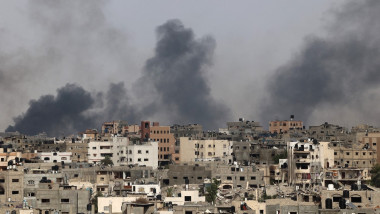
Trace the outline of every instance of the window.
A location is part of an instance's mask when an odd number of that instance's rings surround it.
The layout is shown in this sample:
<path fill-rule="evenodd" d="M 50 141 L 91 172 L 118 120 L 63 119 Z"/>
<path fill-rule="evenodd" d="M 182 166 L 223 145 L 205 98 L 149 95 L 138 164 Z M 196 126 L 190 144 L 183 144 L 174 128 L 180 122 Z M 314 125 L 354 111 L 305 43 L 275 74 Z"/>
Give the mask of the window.
<path fill-rule="evenodd" d="M 251 176 L 251 180 L 256 180 L 256 177 L 255 176 Z"/>
<path fill-rule="evenodd" d="M 191 201 L 191 196 L 185 196 L 185 201 Z"/>
<path fill-rule="evenodd" d="M 142 154 L 141 150 L 138 150 L 138 154 Z"/>
<path fill-rule="evenodd" d="M 0 179 L 0 183 L 5 183 L 5 179 Z"/>
<path fill-rule="evenodd" d="M 104 181 L 104 177 L 101 177 L 100 180 L 103 181 Z"/>
<path fill-rule="evenodd" d="M 61 160 L 67 160 L 67 157 L 62 157 Z"/>
<path fill-rule="evenodd" d="M 144 158 L 144 161 L 149 161 L 148 158 Z"/>
<path fill-rule="evenodd" d="M 34 180 L 28 180 L 28 185 L 34 185 L 35 184 Z"/>
<path fill-rule="evenodd" d="M 67 198 L 63 198 L 62 200 L 61 198 L 61 203 L 70 203 L 70 200 Z"/>
<path fill-rule="evenodd" d="M 356 203 L 361 203 L 362 201 L 360 196 L 352 196 L 351 198 L 351 202 Z"/>
<path fill-rule="evenodd" d="M 19 179 L 12 179 L 12 182 L 15 183 L 19 182 Z"/>
<path fill-rule="evenodd" d="M 366 152 L 363 152 L 363 155 L 366 155 Z"/>
<path fill-rule="evenodd" d="M 244 181 L 245 179 L 244 175 L 243 177 L 242 175 L 240 178 L 240 181 Z"/>
<path fill-rule="evenodd" d="M 231 176 L 227 176 L 227 180 L 232 180 L 232 177 Z"/>
<path fill-rule="evenodd" d="M 141 162 L 141 158 L 138 158 L 138 162 Z"/>
<path fill-rule="evenodd" d="M 27 196 L 30 197 L 34 197 L 35 195 L 35 193 L 34 192 L 31 192 L 27 193 Z"/>
<path fill-rule="evenodd" d="M 334 152 L 334 155 L 337 155 L 337 152 Z"/>
<path fill-rule="evenodd" d="M 359 152 L 356 152 L 355 154 L 356 156 L 359 155 Z"/>
<path fill-rule="evenodd" d="M 41 202 L 44 203 L 50 203 L 50 199 L 42 199 Z"/>
<path fill-rule="evenodd" d="M 12 195 L 20 194 L 19 193 L 19 191 L 12 191 Z"/>
<path fill-rule="evenodd" d="M 350 155 L 350 153 L 348 152 L 346 152 L 346 155 Z"/>
<path fill-rule="evenodd" d="M 146 150 L 146 154 L 149 154 L 149 150 Z"/>
<path fill-rule="evenodd" d="M 51 159 L 49 157 L 45 157 L 44 160 L 47 161 Z"/>

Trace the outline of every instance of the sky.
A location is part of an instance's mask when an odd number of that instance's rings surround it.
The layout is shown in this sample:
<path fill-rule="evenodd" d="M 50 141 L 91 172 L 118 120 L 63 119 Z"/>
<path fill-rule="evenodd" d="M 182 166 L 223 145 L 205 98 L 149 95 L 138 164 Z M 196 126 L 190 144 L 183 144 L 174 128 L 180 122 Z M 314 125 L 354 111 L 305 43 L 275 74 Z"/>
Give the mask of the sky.
<path fill-rule="evenodd" d="M 379 6 L 375 1 L 302 1 L 215 1 L 126 1 L 58 1 L 38 0 L 34 1 L 3 1 L 0 11 L 0 130 L 18 130 L 32 134 L 42 131 L 54 134 L 67 134 L 87 128 L 94 128 L 104 121 L 119 119 L 124 119 L 131 123 L 137 123 L 141 120 L 159 121 L 167 125 L 174 124 L 202 123 L 207 130 L 225 126 L 225 122 L 236 120 L 240 117 L 260 122 L 264 127 L 272 119 L 288 119 L 290 114 L 312 126 L 327 121 L 349 127 L 361 123 L 376 123 L 377 112 L 372 108 L 379 93 L 376 86 L 377 80 L 364 87 L 377 67 L 377 48 L 369 48 L 373 44 L 378 48 L 378 41 L 374 39 L 378 29 L 376 10 Z M 357 79 L 356 72 L 362 69 L 364 74 L 351 90 L 348 86 Z M 352 62 L 351 57 L 358 57 L 359 61 L 346 70 L 342 65 Z M 349 50 L 360 50 L 357 56 L 348 56 Z M 342 82 L 339 78 L 347 73 L 349 74 Z M 335 91 L 336 81 L 341 82 Z M 365 36 L 362 31 L 370 31 Z M 367 62 L 370 66 L 363 66 Z"/>

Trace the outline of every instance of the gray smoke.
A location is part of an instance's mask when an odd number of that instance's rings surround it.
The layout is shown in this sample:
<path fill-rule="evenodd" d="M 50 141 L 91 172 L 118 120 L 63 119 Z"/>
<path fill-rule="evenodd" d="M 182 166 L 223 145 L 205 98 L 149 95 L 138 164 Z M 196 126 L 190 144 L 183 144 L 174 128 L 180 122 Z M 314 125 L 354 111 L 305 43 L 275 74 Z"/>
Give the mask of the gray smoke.
<path fill-rule="evenodd" d="M 155 94 L 148 99 L 152 102 L 144 109 L 144 115 L 155 114 L 164 114 L 167 120 L 173 123 L 199 123 L 208 128 L 216 128 L 224 123 L 229 116 L 230 112 L 228 108 L 222 103 L 217 102 L 212 96 L 205 74 L 207 70 L 207 66 L 211 65 L 212 58 L 216 43 L 213 38 L 209 37 L 196 38 L 192 30 L 184 27 L 182 23 L 178 20 L 170 20 L 156 29 L 158 39 L 154 57 L 147 60 L 143 75 L 136 85 L 144 92 Z"/>
<path fill-rule="evenodd" d="M 94 104 L 94 100 L 91 96 L 89 92 L 85 91 L 83 88 L 73 84 L 67 84 L 67 85 L 57 90 L 57 96 L 49 95 L 42 96 L 37 100 L 30 101 L 28 110 L 22 115 L 15 118 L 15 125 L 8 127 L 6 131 L 18 131 L 28 135 L 32 135 L 44 132 L 52 136 L 60 136 L 77 132 L 79 130 L 84 130 L 89 124 L 93 124 L 92 120 L 83 114 Z"/>
<path fill-rule="evenodd" d="M 373 99 L 380 94 L 379 88 L 380 78 L 380 1 L 373 0 L 369 1 L 351 1 L 342 8 L 334 13 L 332 22 L 328 25 L 327 36 L 312 36 L 307 38 L 303 48 L 289 63 L 279 68 L 276 73 L 268 82 L 267 86 L 268 94 L 262 106 L 262 121 L 275 120 L 274 116 L 279 116 L 279 119 L 287 119 L 290 114 L 295 114 L 298 119 L 307 121 L 312 118 L 317 121 L 319 117 L 326 121 L 330 120 L 356 122 L 356 115 L 365 116 L 361 119 L 367 119 L 367 122 L 375 122 L 378 111 L 368 104 L 373 104 Z M 367 94 L 374 94 L 370 99 Z"/>
<path fill-rule="evenodd" d="M 33 135 L 44 132 L 51 136 L 66 136 L 72 134 L 76 134 L 81 131 L 91 128 L 99 128 L 103 122 L 115 120 L 125 120 L 129 122 L 138 122 L 138 114 L 130 104 L 130 101 L 123 83 L 116 84 L 112 83 L 106 93 L 98 93 L 92 94 L 76 84 L 69 84 L 57 90 L 57 95 L 46 95 L 42 96 L 37 100 L 30 101 L 28 110 L 23 114 L 14 119 L 15 125 L 8 127 L 6 131 L 18 131 L 24 134 Z"/>
<path fill-rule="evenodd" d="M 62 0 L 55 1 L 43 0 L 29 1 L 24 9 L 25 13 L 19 15 L 20 19 L 24 18 L 21 23 L 33 27 L 26 27 L 21 32 L 17 32 L 14 27 L 10 27 L 13 23 L 3 27 L 0 32 L 0 101 L 0 107 L 5 115 L 16 115 L 28 108 L 28 101 L 32 98 L 37 99 L 42 94 L 52 94 L 58 87 L 70 82 L 75 82 L 85 88 L 92 89 L 96 88 L 101 91 L 105 90 L 111 82 L 118 82 L 122 77 L 124 82 L 129 83 L 133 82 L 133 78 L 123 78 L 133 76 L 128 74 L 136 69 L 131 56 L 126 34 L 109 23 L 105 16 L 106 1 L 97 0 L 92 1 Z M 11 118 L 5 117 L 0 120 L 0 127 L 4 127 L 11 122 Z"/>

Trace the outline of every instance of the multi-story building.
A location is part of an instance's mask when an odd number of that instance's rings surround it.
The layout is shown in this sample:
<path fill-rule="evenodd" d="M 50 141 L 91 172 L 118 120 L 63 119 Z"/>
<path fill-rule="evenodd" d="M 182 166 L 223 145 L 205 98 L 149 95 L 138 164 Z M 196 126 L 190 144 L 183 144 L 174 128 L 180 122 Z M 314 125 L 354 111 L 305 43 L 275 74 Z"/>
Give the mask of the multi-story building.
<path fill-rule="evenodd" d="M 67 152 L 71 152 L 72 154 L 71 158 L 72 162 L 86 162 L 88 161 L 88 157 L 87 156 L 88 152 L 89 140 L 87 139 L 88 140 L 78 141 L 74 141 L 76 140 L 70 141 L 68 141 L 65 143 Z"/>
<path fill-rule="evenodd" d="M 269 132 L 273 134 L 274 133 L 286 133 L 293 130 L 303 130 L 303 122 L 301 121 L 297 121 L 293 120 L 295 116 L 291 115 L 291 119 L 289 120 L 278 121 L 280 120 L 273 121 L 270 121 L 269 126 Z"/>
<path fill-rule="evenodd" d="M 332 167 L 334 162 L 334 150 L 328 147 L 329 142 L 318 142 L 309 140 L 305 142 L 288 142 L 288 150 L 287 148 L 288 156 L 288 181 L 292 184 L 306 187 L 312 184 L 320 184 L 321 180 L 321 174 L 323 170 Z"/>
<path fill-rule="evenodd" d="M 0 171 L 0 202 L 1 204 L 10 205 L 14 205 L 19 206 L 23 204 L 24 188 L 23 184 L 24 172 L 21 170 L 17 171 L 13 170 L 9 170 L 5 171 Z"/>
<path fill-rule="evenodd" d="M 153 122 L 152 124 L 148 121 L 142 121 L 141 124 L 141 141 L 147 141 L 151 140 L 159 142 L 158 143 L 158 159 L 161 164 L 167 164 L 174 159 L 172 155 L 175 154 L 175 139 L 173 133 L 171 133 L 170 126 L 160 126 L 158 122 Z"/>
<path fill-rule="evenodd" d="M 153 168 L 153 169 L 157 169 L 158 165 L 158 142 L 154 142 L 153 141 L 149 142 L 145 142 L 141 144 L 129 145 L 127 149 L 126 155 L 120 159 L 120 163 L 133 164 L 149 166 Z"/>
<path fill-rule="evenodd" d="M 213 177 L 221 180 L 221 184 L 224 189 L 228 189 L 240 187 L 245 188 L 257 188 L 264 185 L 263 176 L 263 172 L 258 170 L 253 166 L 248 166 L 230 165 L 232 166 L 224 165 L 219 165 L 212 171 Z"/>
<path fill-rule="evenodd" d="M 111 138 L 106 138 L 100 141 L 94 140 L 90 140 L 89 144 L 88 145 L 88 162 L 91 163 L 98 163 L 106 157 L 108 156 L 112 161 L 115 166 L 116 166 L 120 165 L 120 161 L 121 157 L 119 156 L 125 156 L 126 152 L 127 152 L 127 148 L 129 141 L 127 137 L 121 137 L 115 136 Z"/>
<path fill-rule="evenodd" d="M 118 121 L 106 122 L 104 124 L 103 122 L 101 132 L 103 137 L 104 136 L 110 137 L 113 135 L 124 135 L 126 130 L 128 129 L 124 128 L 128 126 L 128 124 L 126 121 L 116 120 Z"/>
<path fill-rule="evenodd" d="M 376 164 L 377 156 L 376 150 L 372 147 L 368 147 L 362 144 L 353 144 L 352 147 L 346 147 L 344 143 L 340 142 L 332 142 L 332 147 L 331 147 L 334 151 L 334 165 L 337 167 L 353 168 L 357 168 L 367 170 L 369 170 Z"/>
<path fill-rule="evenodd" d="M 199 161 L 203 161 L 222 160 L 226 163 L 232 163 L 232 157 L 233 147 L 232 149 L 233 142 L 226 140 L 193 140 L 187 137 L 180 137 L 180 159 L 181 163 L 187 163 Z"/>
<path fill-rule="evenodd" d="M 67 163 L 71 163 L 71 159 L 72 153 L 70 152 L 41 152 L 43 153 L 39 153 L 40 157 L 40 159 L 44 161 L 45 162 L 60 163 L 62 162 Z"/>

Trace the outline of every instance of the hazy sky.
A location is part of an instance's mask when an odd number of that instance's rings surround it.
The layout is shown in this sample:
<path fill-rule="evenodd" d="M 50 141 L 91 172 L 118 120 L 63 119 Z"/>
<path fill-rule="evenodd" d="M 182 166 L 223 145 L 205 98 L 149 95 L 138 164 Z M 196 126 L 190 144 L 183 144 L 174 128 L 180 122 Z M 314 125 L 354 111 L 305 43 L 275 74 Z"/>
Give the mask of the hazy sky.
<path fill-rule="evenodd" d="M 196 39 L 211 35 L 216 44 L 212 57 L 211 63 L 202 74 L 210 88 L 210 93 L 216 103 L 222 103 L 230 109 L 229 120 L 244 117 L 250 120 L 261 120 L 261 103 L 266 96 L 271 96 L 267 92 L 267 84 L 278 68 L 288 63 L 300 50 L 310 36 L 326 36 L 331 32 L 326 29 L 333 18 L 334 11 L 340 10 L 346 1 L 333 1 L 329 0 L 307 1 L 302 0 L 288 1 L 256 1 L 252 0 L 240 1 L 222 1 L 218 0 L 208 1 L 126 1 L 92 1 L 87 5 L 83 3 L 69 3 L 55 4 L 48 1 L 1 1 L 0 14 L 0 131 L 15 123 L 12 119 L 27 111 L 29 100 L 48 94 L 57 95 L 57 88 L 62 88 L 68 83 L 76 83 L 92 94 L 107 91 L 110 83 L 124 82 L 133 103 L 138 105 L 146 101 L 137 98 L 136 83 L 142 76 L 148 59 L 154 57 L 157 40 L 156 28 L 173 19 L 179 19 L 186 28 L 192 29 Z M 165 124 L 171 124 L 166 112 L 161 114 L 141 115 L 141 120 L 145 119 L 158 120 Z M 337 120 L 332 116 L 332 121 L 348 126 L 360 120 Z M 330 116 L 314 117 L 311 123 L 319 123 L 329 119 Z M 289 112 L 277 114 L 281 118 Z M 264 125 L 269 121 L 259 121 Z"/>

